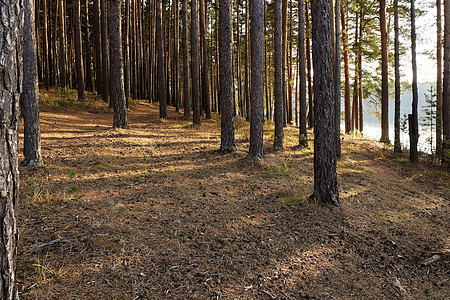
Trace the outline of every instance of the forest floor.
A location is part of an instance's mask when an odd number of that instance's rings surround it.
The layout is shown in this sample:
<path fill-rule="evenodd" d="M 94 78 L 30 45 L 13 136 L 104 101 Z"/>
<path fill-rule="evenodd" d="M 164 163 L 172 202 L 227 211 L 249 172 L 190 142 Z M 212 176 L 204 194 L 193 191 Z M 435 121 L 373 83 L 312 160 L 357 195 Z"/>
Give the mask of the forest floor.
<path fill-rule="evenodd" d="M 244 121 L 236 119 L 237 152 L 225 155 L 218 152 L 220 144 L 220 120 L 217 114 L 197 128 L 169 107 L 169 122 L 158 119 L 158 104 L 134 103 L 128 112 L 130 130 L 112 129 L 112 114 L 107 108 L 93 101 L 71 107 L 56 95 L 43 93 L 41 120 L 43 168 L 20 168 L 20 198 L 17 215 L 20 238 L 17 263 L 19 290 L 23 299 L 351 299 L 450 299 L 450 235 L 450 175 L 424 161 L 411 166 L 406 155 L 394 156 L 391 147 L 370 140 L 344 135 L 342 141 L 342 157 L 337 164 L 341 206 L 336 208 L 309 202 L 308 198 L 313 189 L 313 148 L 297 150 L 298 132 L 292 125 L 285 128 L 285 151 L 271 152 L 273 124 L 265 124 L 265 159 L 260 165 L 246 159 L 249 143 L 249 125 Z"/>

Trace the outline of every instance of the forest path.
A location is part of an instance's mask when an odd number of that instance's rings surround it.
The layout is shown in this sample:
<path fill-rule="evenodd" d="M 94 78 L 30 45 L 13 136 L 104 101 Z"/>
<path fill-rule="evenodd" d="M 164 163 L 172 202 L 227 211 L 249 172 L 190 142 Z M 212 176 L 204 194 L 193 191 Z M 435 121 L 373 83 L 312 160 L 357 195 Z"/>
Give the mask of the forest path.
<path fill-rule="evenodd" d="M 21 170 L 21 187 L 18 220 L 20 232 L 18 276 L 22 299 L 271 299 L 342 299 L 346 298 L 369 299 L 445 299 L 450 293 L 448 256 L 426 267 L 416 267 L 434 251 L 449 247 L 449 220 L 450 176 L 424 164 L 412 167 L 405 158 L 391 155 L 391 150 L 376 142 L 345 136 L 343 140 L 343 156 L 337 165 L 342 207 L 331 208 L 308 202 L 313 186 L 313 148 L 299 150 L 294 147 L 297 143 L 297 128 L 286 127 L 286 150 L 279 153 L 270 152 L 273 124 L 266 124 L 266 151 L 264 164 L 253 164 L 245 159 L 248 148 L 248 125 L 242 120 L 236 120 L 238 152 L 224 155 L 216 151 L 220 145 L 220 121 L 217 115 L 196 129 L 173 110 L 169 108 L 169 121 L 159 121 L 157 104 L 141 104 L 132 107 L 129 113 L 130 130 L 111 129 L 112 113 L 62 112 L 42 112 L 42 147 L 46 168 Z"/>

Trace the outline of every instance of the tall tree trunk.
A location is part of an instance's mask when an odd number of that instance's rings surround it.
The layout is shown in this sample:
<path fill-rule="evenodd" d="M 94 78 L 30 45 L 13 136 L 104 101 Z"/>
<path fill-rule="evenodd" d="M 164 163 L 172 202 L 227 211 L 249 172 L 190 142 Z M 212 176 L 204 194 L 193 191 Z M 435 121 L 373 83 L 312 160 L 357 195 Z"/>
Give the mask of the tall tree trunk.
<path fill-rule="evenodd" d="M 250 13 L 250 25 L 251 47 L 251 96 L 250 139 L 250 145 L 248 157 L 251 159 L 258 161 L 263 159 L 263 134 L 264 112 L 264 98 L 263 91 L 264 85 L 263 74 L 264 24 L 264 0 L 253 0 L 252 3 Z"/>
<path fill-rule="evenodd" d="M 48 27 L 48 0 L 43 0 L 43 50 L 43 54 L 44 62 L 43 60 L 44 70 L 44 79 L 45 87 L 47 90 L 50 86 L 49 69 L 48 53 L 49 51 Z"/>
<path fill-rule="evenodd" d="M 67 55 L 66 50 L 66 40 L 65 17 L 65 1 L 63 0 L 57 0 L 60 1 L 59 8 L 60 8 L 59 17 L 60 15 L 59 41 L 59 45 L 60 73 L 60 84 L 64 92 L 67 88 L 67 69 L 66 64 L 67 66 L 66 59 Z"/>
<path fill-rule="evenodd" d="M 400 95 L 401 91 L 400 89 L 401 85 L 400 80 L 400 63 L 399 40 L 399 25 L 398 4 L 398 0 L 394 0 L 394 30 L 395 34 L 394 43 L 394 55 L 395 61 L 394 65 L 395 73 L 395 105 L 394 128 L 394 153 L 401 153 L 400 134 L 400 112 L 401 104 Z"/>
<path fill-rule="evenodd" d="M 183 86 L 184 108 L 184 118 L 190 118 L 191 96 L 190 82 L 189 59 L 188 36 L 187 6 L 187 0 L 182 0 L 182 40 L 183 62 Z"/>
<path fill-rule="evenodd" d="M 83 60 L 82 49 L 81 26 L 80 21 L 81 23 L 80 12 L 80 1 L 75 1 L 74 6 L 74 19 L 75 41 L 75 56 L 77 73 L 77 77 L 78 101 L 84 101 L 84 96 L 85 86 L 84 77 Z"/>
<path fill-rule="evenodd" d="M 308 105 L 309 109 L 308 118 L 308 123 L 310 129 L 314 126 L 314 121 L 313 96 L 314 90 L 313 92 L 312 77 L 312 69 L 311 52 L 310 39 L 309 35 L 306 35 L 306 47 L 307 67 L 308 73 L 307 77 L 308 81 Z M 308 1 L 305 1 L 305 20 L 306 24 L 307 32 L 311 32 L 311 28 L 309 18 L 309 14 Z"/>
<path fill-rule="evenodd" d="M 174 5 L 175 5 L 174 9 L 175 13 L 174 28 L 174 73 L 175 81 L 174 79 L 175 84 L 174 89 L 175 107 L 177 112 L 179 111 L 180 103 L 180 87 L 179 80 L 180 82 L 179 69 L 179 1 L 174 1 Z"/>
<path fill-rule="evenodd" d="M 358 128 L 360 133 L 363 133 L 363 103 L 362 82 L 362 57 L 363 53 L 362 48 L 362 44 L 364 32 L 364 27 L 363 29 L 364 20 L 363 11 L 361 8 L 359 12 L 360 14 L 360 22 L 359 29 L 360 35 L 359 40 L 360 38 L 360 43 L 358 43 L 358 90 L 359 106 L 358 104 L 359 111 L 358 116 L 359 114 L 359 128 Z"/>
<path fill-rule="evenodd" d="M 345 8 L 341 7 L 341 12 L 342 34 L 343 53 L 344 59 L 344 96 L 345 124 L 345 133 L 348 134 L 352 131 L 351 106 L 350 93 L 350 77 L 349 72 L 348 49 L 348 38 L 346 27 L 346 21 L 344 9 Z"/>
<path fill-rule="evenodd" d="M 43 82 L 43 75 L 42 50 L 41 45 L 42 47 L 41 38 L 41 28 L 40 30 L 41 24 L 40 16 L 41 8 L 41 0 L 36 0 L 35 3 L 35 20 L 36 18 L 35 27 L 36 36 L 37 50 L 37 56 L 38 74 L 38 78 L 39 82 Z"/>
<path fill-rule="evenodd" d="M 0 1 L 0 10 L 4 16 L 0 25 L 0 29 L 3 38 L 0 48 L 0 67 L 2 71 L 0 75 L 1 85 L 0 118 L 0 205 L 0 220 L 1 224 L 0 235 L 0 299 L 11 300 L 19 299 L 18 294 L 18 286 L 16 282 L 16 263 L 18 232 L 16 224 L 15 210 L 18 199 L 19 179 L 17 158 L 18 154 L 18 117 L 21 88 L 22 74 L 23 11 L 22 1 L 10 0 Z"/>
<path fill-rule="evenodd" d="M 91 91 L 93 91 L 93 80 L 92 76 L 91 57 L 91 51 L 89 33 L 89 17 L 88 0 L 85 0 L 85 9 L 84 24 L 85 24 L 84 28 L 84 32 L 85 60 L 85 66 L 86 86 L 86 90 Z"/>
<path fill-rule="evenodd" d="M 283 126 L 286 126 L 288 121 L 288 103 L 287 95 L 286 72 L 287 49 L 287 6 L 288 0 L 282 0 L 282 74 L 283 96 Z"/>
<path fill-rule="evenodd" d="M 409 117 L 410 146 L 410 161 L 414 163 L 418 163 L 418 151 L 417 147 L 418 143 L 418 97 L 417 76 L 417 72 L 416 51 L 416 41 L 415 18 L 415 0 L 411 0 L 411 41 L 413 77 L 412 88 L 413 99 L 412 102 L 412 113 Z"/>
<path fill-rule="evenodd" d="M 251 107 L 250 96 L 251 98 L 250 83 L 250 75 L 249 68 L 251 55 L 250 42 L 251 34 L 249 28 L 250 24 L 249 23 L 250 14 L 249 13 L 250 8 L 249 1 L 251 0 L 246 0 L 246 16 L 245 14 L 246 21 L 245 34 L 246 38 L 245 43 L 246 43 L 245 48 L 245 67 L 244 65 L 245 71 L 245 86 L 244 90 L 245 96 L 245 116 L 247 121 L 251 120 L 250 119 Z"/>
<path fill-rule="evenodd" d="M 274 90 L 275 88 L 275 109 L 274 113 L 275 129 L 275 134 L 273 146 L 274 150 L 283 150 L 283 84 L 283 80 L 282 45 L 282 0 L 275 0 L 275 12 L 274 35 L 274 39 L 275 79 Z"/>
<path fill-rule="evenodd" d="M 382 57 L 381 61 L 382 67 L 382 83 L 381 116 L 381 127 L 382 131 L 381 136 L 381 141 L 385 142 L 389 142 L 389 108 L 388 110 L 389 103 L 388 68 L 388 50 L 387 39 L 386 16 L 386 0 L 380 0 L 380 16 L 381 38 L 381 47 Z"/>
<path fill-rule="evenodd" d="M 100 9 L 100 5 L 99 1 L 103 0 L 93 0 L 93 10 L 94 24 L 93 28 L 94 34 L 95 58 L 96 78 L 96 89 L 97 93 L 102 93 L 103 89 L 103 79 L 102 56 L 102 51 L 101 32 Z M 63 1 L 65 0 L 60 0 Z"/>
<path fill-rule="evenodd" d="M 443 71 L 444 75 L 443 82 L 442 113 L 443 129 L 443 146 L 442 165 L 447 168 L 450 168 L 450 0 L 444 0 L 444 66 Z"/>
<path fill-rule="evenodd" d="M 37 69 L 37 54 L 35 28 L 34 24 L 35 20 L 34 0 L 26 0 L 24 4 L 23 51 L 23 76 L 22 113 L 24 120 L 24 160 L 22 164 L 25 166 L 43 166 L 41 152 L 40 132 L 39 113 L 39 95 Z"/>
<path fill-rule="evenodd" d="M 436 155 L 439 162 L 442 157 L 442 42 L 442 21 L 441 4 L 441 0 L 436 0 L 437 16 L 437 40 L 436 53 L 437 73 L 436 96 Z"/>
<path fill-rule="evenodd" d="M 238 111 L 240 116 L 244 116 L 244 104 L 242 94 L 241 73 L 241 67 L 240 56 L 241 58 L 240 32 L 241 28 L 240 23 L 240 0 L 236 0 L 236 20 L 237 18 L 236 25 L 237 29 L 236 40 L 236 73 L 237 87 L 237 91 Z"/>
<path fill-rule="evenodd" d="M 124 36 L 125 34 L 124 41 L 124 83 L 126 103 L 126 105 L 127 109 L 129 105 L 130 91 L 130 0 L 125 0 L 125 29 Z"/>
<path fill-rule="evenodd" d="M 108 102 L 109 96 L 109 61 L 108 42 L 107 14 L 107 0 L 100 0 L 101 18 L 101 41 L 102 47 L 101 45 L 102 51 L 102 68 L 103 68 L 102 72 L 103 86 L 102 97 L 105 102 Z"/>
<path fill-rule="evenodd" d="M 225 153 L 236 151 L 233 107 L 234 93 L 232 63 L 232 11 L 232 5 L 231 0 L 220 0 L 219 15 L 219 32 L 220 36 L 219 41 L 219 47 L 222 51 L 219 51 L 220 67 L 220 94 L 219 94 L 221 106 L 221 145 L 220 150 Z"/>
<path fill-rule="evenodd" d="M 341 113 L 341 48 L 340 39 L 341 35 L 340 26 L 340 0 L 335 0 L 334 31 L 334 52 L 334 89 L 335 105 L 334 109 L 336 144 L 336 156 L 339 157 L 341 156 L 340 127 Z"/>
<path fill-rule="evenodd" d="M 110 87 L 111 101 L 113 105 L 114 113 L 113 128 L 128 128 L 128 123 L 126 109 L 125 90 L 124 86 L 123 69 L 122 43 L 121 28 L 121 0 L 110 0 L 109 30 L 110 49 L 111 69 L 111 82 Z"/>
<path fill-rule="evenodd" d="M 299 25 L 298 33 L 298 49 L 299 71 L 298 69 L 299 77 L 299 90 L 300 106 L 299 129 L 299 147 L 308 147 L 307 131 L 306 127 L 307 119 L 307 113 L 306 90 L 306 67 L 305 38 L 305 21 L 304 0 L 299 0 L 298 3 Z"/>
<path fill-rule="evenodd" d="M 163 32 L 164 32 L 162 16 L 162 0 L 157 0 L 156 7 L 156 37 L 157 59 L 158 96 L 157 98 L 159 102 L 160 116 L 161 119 L 167 119 L 166 87 L 165 70 L 164 60 L 165 62 L 164 45 Z"/>
<path fill-rule="evenodd" d="M 314 100 L 315 117 L 314 162 L 314 191 L 312 197 L 318 201 L 324 203 L 339 205 L 339 197 L 337 181 L 336 162 L 335 131 L 334 115 L 333 78 L 333 68 L 331 52 L 332 50 L 331 44 L 330 19 L 330 0 L 314 0 L 312 3 L 312 27 L 313 49 L 314 76 L 315 89 Z"/>
<path fill-rule="evenodd" d="M 200 116 L 200 92 L 199 88 L 200 84 L 199 77 L 199 68 L 200 64 L 199 53 L 199 44 L 198 37 L 199 39 L 198 24 L 198 19 L 197 0 L 191 0 L 191 44 L 192 66 L 192 90 L 193 112 L 193 125 L 201 125 Z"/>
<path fill-rule="evenodd" d="M 207 0 L 200 0 L 200 27 L 202 38 L 203 45 L 202 72 L 202 98 L 204 102 L 205 115 L 206 119 L 211 119 L 210 91 L 209 86 L 210 86 L 209 69 L 209 64 L 208 60 L 209 54 L 207 43 L 207 27 L 206 29 L 207 24 L 205 2 Z"/>

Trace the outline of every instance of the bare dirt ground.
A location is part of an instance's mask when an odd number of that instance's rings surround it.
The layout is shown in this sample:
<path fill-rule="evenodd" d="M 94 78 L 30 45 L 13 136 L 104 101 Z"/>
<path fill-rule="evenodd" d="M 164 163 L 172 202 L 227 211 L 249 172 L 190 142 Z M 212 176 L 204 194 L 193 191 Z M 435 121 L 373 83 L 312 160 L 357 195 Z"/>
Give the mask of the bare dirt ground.
<path fill-rule="evenodd" d="M 45 168 L 21 168 L 20 201 L 17 214 L 20 237 L 18 253 L 18 281 L 22 299 L 420 299 L 450 299 L 450 257 L 445 252 L 450 246 L 449 226 L 450 175 L 426 164 L 410 165 L 406 157 L 392 155 L 392 149 L 376 142 L 345 136 L 343 140 L 343 155 L 338 164 L 341 204 L 337 209 L 307 201 L 313 187 L 313 149 L 297 150 L 297 128 L 286 128 L 286 149 L 278 153 L 270 150 L 273 125 L 267 124 L 265 160 L 262 164 L 254 164 L 245 159 L 248 148 L 249 129 L 245 121 L 237 120 L 238 152 L 224 155 L 216 151 L 220 145 L 220 123 L 217 115 L 197 129 L 170 108 L 168 121 L 158 120 L 158 105 L 141 103 L 133 106 L 129 112 L 130 130 L 113 130 L 111 112 L 90 113 L 86 111 L 44 109 L 41 114 L 42 146 Z M 421 264 L 434 255 L 436 261 L 426 265 Z"/>

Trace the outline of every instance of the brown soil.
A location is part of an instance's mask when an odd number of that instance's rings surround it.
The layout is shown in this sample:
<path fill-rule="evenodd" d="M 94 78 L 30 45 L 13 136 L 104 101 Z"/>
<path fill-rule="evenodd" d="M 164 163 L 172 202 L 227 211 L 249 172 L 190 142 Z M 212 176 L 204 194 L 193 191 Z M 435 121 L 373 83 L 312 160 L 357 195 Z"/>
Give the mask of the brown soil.
<path fill-rule="evenodd" d="M 449 255 L 441 254 L 441 259 L 426 266 L 421 263 L 440 251 L 450 248 L 449 221 L 450 175 L 424 163 L 413 167 L 404 156 L 393 156 L 391 149 L 376 142 L 345 136 L 343 140 L 343 156 L 338 165 L 342 207 L 332 208 L 307 201 L 313 187 L 313 149 L 296 150 L 297 128 L 286 128 L 286 151 L 270 152 L 272 125 L 267 125 L 265 160 L 261 165 L 246 161 L 249 132 L 247 124 L 238 119 L 236 134 L 239 152 L 224 155 L 217 152 L 220 144 L 220 122 L 217 116 L 195 129 L 175 111 L 169 111 L 169 121 L 159 121 L 156 104 L 141 104 L 134 105 L 129 113 L 130 130 L 112 130 L 112 113 L 64 112 L 45 112 L 41 114 L 42 150 L 46 167 L 37 169 L 21 168 L 20 202 L 17 215 L 20 234 L 18 254 L 18 280 L 22 299 L 362 299 L 450 299 Z"/>

